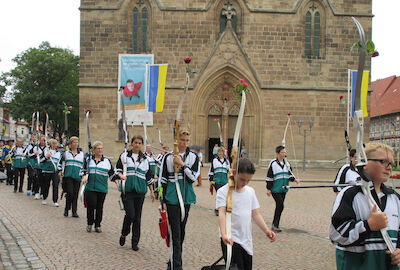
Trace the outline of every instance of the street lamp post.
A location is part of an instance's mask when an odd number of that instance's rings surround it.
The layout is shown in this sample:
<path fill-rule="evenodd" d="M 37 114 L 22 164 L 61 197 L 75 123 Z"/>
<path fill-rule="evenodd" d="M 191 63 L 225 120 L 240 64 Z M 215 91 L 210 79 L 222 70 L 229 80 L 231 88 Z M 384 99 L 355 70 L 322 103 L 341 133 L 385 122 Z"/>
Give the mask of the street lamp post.
<path fill-rule="evenodd" d="M 306 140 L 307 132 L 311 133 L 312 128 L 314 123 L 313 120 L 309 120 L 309 129 L 305 129 L 303 130 L 304 140 L 304 146 L 303 163 L 303 173 L 306 172 Z M 301 134 L 301 129 L 303 122 L 303 120 L 298 120 L 299 133 Z"/>

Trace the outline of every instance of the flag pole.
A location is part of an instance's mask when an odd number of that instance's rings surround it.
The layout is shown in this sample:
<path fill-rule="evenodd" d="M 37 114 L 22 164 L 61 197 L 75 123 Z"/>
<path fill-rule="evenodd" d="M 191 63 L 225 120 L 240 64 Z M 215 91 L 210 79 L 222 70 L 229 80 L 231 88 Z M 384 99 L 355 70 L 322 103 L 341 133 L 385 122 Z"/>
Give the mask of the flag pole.
<path fill-rule="evenodd" d="M 348 69 L 348 78 L 347 95 L 347 106 L 346 123 L 346 129 L 348 135 L 349 133 L 349 117 L 350 95 L 350 83 L 351 71 L 352 70 Z M 347 148 L 346 149 L 346 160 L 348 164 L 349 162 L 349 154 Z"/>

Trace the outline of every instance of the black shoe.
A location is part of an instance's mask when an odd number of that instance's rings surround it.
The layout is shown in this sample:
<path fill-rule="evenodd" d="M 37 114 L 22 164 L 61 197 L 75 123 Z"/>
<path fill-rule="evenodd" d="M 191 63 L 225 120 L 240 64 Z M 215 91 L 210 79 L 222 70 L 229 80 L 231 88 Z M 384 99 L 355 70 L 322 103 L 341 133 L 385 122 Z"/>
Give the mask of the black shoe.
<path fill-rule="evenodd" d="M 15 188 L 13 192 L 16 193 L 17 191 Z"/>
<path fill-rule="evenodd" d="M 214 211 L 215 211 L 215 215 L 218 216 L 219 216 L 219 212 L 216 208 Z"/>
<path fill-rule="evenodd" d="M 73 213 L 72 216 L 74 218 L 79 218 L 79 215 L 77 213 Z"/>
<path fill-rule="evenodd" d="M 132 249 L 135 251 L 138 251 L 139 249 L 140 248 L 136 245 L 132 245 Z"/>
<path fill-rule="evenodd" d="M 126 239 L 126 237 L 124 236 L 120 236 L 119 242 L 120 246 L 124 246 Z"/>
<path fill-rule="evenodd" d="M 283 231 L 278 227 L 275 227 L 273 224 L 271 230 L 272 228 L 272 232 L 273 230 L 275 233 L 279 233 Z"/>
<path fill-rule="evenodd" d="M 64 217 L 68 217 L 68 210 L 66 208 L 64 211 Z"/>

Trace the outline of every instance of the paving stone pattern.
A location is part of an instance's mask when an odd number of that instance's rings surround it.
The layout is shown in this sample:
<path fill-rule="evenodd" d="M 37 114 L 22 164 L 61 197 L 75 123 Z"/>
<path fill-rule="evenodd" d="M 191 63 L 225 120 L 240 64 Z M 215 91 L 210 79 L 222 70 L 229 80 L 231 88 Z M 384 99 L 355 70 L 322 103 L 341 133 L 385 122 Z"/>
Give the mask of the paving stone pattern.
<path fill-rule="evenodd" d="M 0 256 L 3 269 L 157 269 L 164 270 L 170 253 L 159 235 L 158 220 L 158 202 L 153 202 L 147 197 L 143 206 L 141 239 L 139 245 L 139 251 L 135 252 L 130 248 L 131 244 L 129 235 L 124 247 L 120 247 L 118 243 L 124 214 L 118 206 L 119 193 L 111 182 L 104 206 L 104 215 L 102 223 L 102 233 L 86 233 L 86 210 L 79 201 L 78 212 L 81 218 L 63 217 L 65 198 L 60 203 L 60 207 L 54 207 L 49 196 L 48 205 L 42 205 L 40 200 L 35 200 L 24 193 L 12 193 L 12 186 L 6 186 L 3 182 L 0 186 Z M 256 225 L 253 226 L 253 238 L 254 244 L 253 269 L 335 269 L 335 250 L 328 238 L 328 229 L 331 209 L 335 196 L 331 189 L 309 189 L 307 190 L 291 190 L 287 197 L 281 222 L 282 232 L 275 243 L 271 243 Z M 196 187 L 197 203 L 190 209 L 183 254 L 184 270 L 199 269 L 203 266 L 210 265 L 221 255 L 218 233 L 218 220 L 214 213 L 215 195 L 210 195 L 208 181 L 204 180 L 202 186 Z M 265 195 L 265 181 L 252 181 L 250 185 L 255 188 L 261 207 L 261 212 L 268 225 L 271 225 L 275 205 L 273 199 Z M 304 179 L 334 179 L 335 171 L 327 172 L 312 172 L 300 176 Z M 266 173 L 266 169 L 258 169 L 254 179 L 264 179 Z M 208 168 L 203 168 L 203 178 L 208 174 Z"/>

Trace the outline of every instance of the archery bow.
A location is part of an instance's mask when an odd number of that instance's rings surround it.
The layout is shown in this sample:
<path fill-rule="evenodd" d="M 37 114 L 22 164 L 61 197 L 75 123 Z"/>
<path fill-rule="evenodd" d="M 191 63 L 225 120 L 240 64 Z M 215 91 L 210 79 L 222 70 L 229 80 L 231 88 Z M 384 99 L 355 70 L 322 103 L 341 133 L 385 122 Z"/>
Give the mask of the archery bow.
<path fill-rule="evenodd" d="M 228 191 L 226 209 L 226 234 L 229 240 L 231 237 L 231 221 L 232 217 L 231 217 L 233 205 L 232 196 L 233 189 L 236 187 L 236 183 L 234 177 L 236 173 L 236 170 L 238 163 L 237 161 L 238 159 L 239 137 L 241 132 L 242 123 L 244 114 L 246 99 L 245 91 L 242 91 L 242 97 L 241 104 L 237 121 L 235 129 L 234 138 L 232 146 L 232 150 L 231 155 L 232 161 L 231 174 L 228 181 Z M 226 270 L 228 270 L 230 266 L 232 254 L 232 246 L 229 244 L 227 244 L 227 253 Z"/>
<path fill-rule="evenodd" d="M 88 154 L 87 169 L 89 174 L 89 168 L 91 156 L 91 148 L 92 148 L 91 144 L 91 140 L 89 122 L 89 117 L 91 112 L 90 110 L 86 110 L 85 112 L 86 120 L 87 131 L 88 141 Z M 83 184 L 79 192 L 79 197 L 80 195 L 81 202 L 83 202 L 85 207 L 86 207 L 86 201 L 84 197 L 86 184 Z"/>
<path fill-rule="evenodd" d="M 158 137 L 160 145 L 163 146 L 163 144 L 161 138 L 161 132 L 158 128 Z"/>
<path fill-rule="evenodd" d="M 45 134 L 45 146 L 48 150 L 50 154 L 50 147 L 47 147 L 47 143 L 48 129 L 49 118 L 48 114 L 46 110 L 44 110 L 45 120 L 44 130 Z M 52 156 L 50 156 L 50 161 L 51 161 L 53 166 L 55 170 L 56 173 L 57 171 L 57 167 L 54 162 L 52 158 Z M 44 152 L 43 153 L 44 155 Z"/>
<path fill-rule="evenodd" d="M 180 100 L 177 112 L 177 117 L 176 115 L 174 134 L 175 139 L 174 146 L 174 155 L 179 155 L 179 150 L 178 146 L 181 120 L 181 113 L 184 99 L 188 89 L 190 78 L 190 70 L 186 69 L 186 81 L 184 89 L 184 92 L 181 97 Z M 178 174 L 179 172 L 179 165 L 175 164 L 174 163 L 174 168 L 175 184 L 179 203 L 181 210 L 181 221 L 183 221 L 185 217 L 185 211 L 184 204 L 180 187 L 179 182 Z M 184 171 L 182 175 L 183 179 L 183 185 L 184 183 Z"/>
<path fill-rule="evenodd" d="M 144 142 L 145 140 L 144 145 L 144 149 L 146 153 L 146 151 L 147 144 L 149 144 L 149 143 L 147 135 L 147 124 L 146 126 L 145 122 L 142 122 L 143 127 L 144 131 Z"/>
<path fill-rule="evenodd" d="M 365 63 L 366 49 L 362 46 L 360 50 L 356 85 L 355 92 L 353 124 L 353 127 L 356 133 L 356 145 L 357 163 L 356 165 L 357 171 L 361 177 L 361 186 L 363 193 L 366 198 L 371 209 L 376 205 L 377 212 L 382 212 L 380 208 L 377 204 L 372 196 L 370 188 L 372 181 L 369 175 L 364 170 L 364 166 L 367 165 L 367 157 L 364 148 L 363 144 L 364 128 L 364 119 L 363 112 L 361 108 L 361 89 L 362 77 Z M 379 230 L 390 252 L 392 253 L 396 250 L 387 232 L 386 228 Z M 352 18 L 358 30 L 360 38 L 360 45 L 365 46 L 366 42 L 364 29 L 358 21 L 358 20 L 353 17 Z"/>
<path fill-rule="evenodd" d="M 285 147 L 285 142 L 287 130 L 290 124 L 291 118 L 291 113 L 288 113 L 288 120 L 285 128 L 284 135 L 282 141 L 282 146 Z M 297 178 L 294 174 L 290 167 L 291 166 L 287 166 L 287 167 L 289 171 L 293 176 L 296 180 Z M 287 161 L 286 154 L 284 160 L 285 164 L 287 164 Z M 292 142 L 293 140 L 293 135 L 292 137 Z M 293 150 L 294 148 L 294 143 L 293 145 Z"/>
<path fill-rule="evenodd" d="M 221 126 L 218 118 L 217 120 L 217 125 L 219 130 L 220 142 L 221 146 L 224 146 L 222 132 Z"/>
<path fill-rule="evenodd" d="M 35 115 L 37 112 L 38 111 L 34 111 L 34 113 L 32 115 L 32 122 L 30 132 L 31 137 L 33 134 L 34 127 Z M 29 144 L 30 146 L 31 142 L 30 140 L 27 145 L 23 154 L 24 154 L 21 159 L 23 160 L 25 157 L 29 149 Z"/>
<path fill-rule="evenodd" d="M 40 147 L 40 136 L 41 138 L 39 127 L 39 111 L 37 111 L 36 114 L 36 130 L 38 134 L 38 147 Z M 37 155 L 37 156 L 37 166 L 39 169 L 40 159 L 39 155 Z"/>
<path fill-rule="evenodd" d="M 123 175 L 125 178 L 127 174 L 127 150 L 128 144 L 129 138 L 128 140 L 127 124 L 125 110 L 124 99 L 123 95 L 123 91 L 120 91 L 120 96 L 122 108 L 122 123 L 124 134 L 124 154 L 122 155 Z M 121 189 L 123 194 L 125 194 L 125 188 L 126 180 L 122 179 L 121 184 Z"/>

